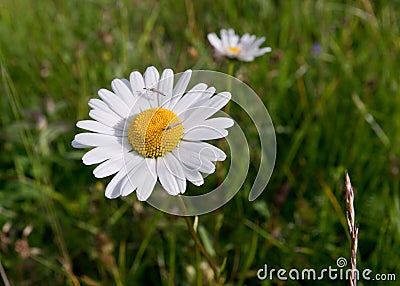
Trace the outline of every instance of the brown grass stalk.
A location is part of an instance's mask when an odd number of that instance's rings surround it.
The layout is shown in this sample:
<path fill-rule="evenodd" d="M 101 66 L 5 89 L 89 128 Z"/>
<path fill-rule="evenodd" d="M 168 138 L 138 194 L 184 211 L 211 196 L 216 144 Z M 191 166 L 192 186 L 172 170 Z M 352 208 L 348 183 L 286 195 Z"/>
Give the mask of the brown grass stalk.
<path fill-rule="evenodd" d="M 354 191 L 352 187 L 349 175 L 346 169 L 345 176 L 345 185 L 344 187 L 347 210 L 346 213 L 347 223 L 351 241 L 350 248 L 351 254 L 350 263 L 351 267 L 350 280 L 350 286 L 357 286 L 357 258 L 358 236 L 358 228 L 356 225 L 355 219 L 354 198 Z"/>

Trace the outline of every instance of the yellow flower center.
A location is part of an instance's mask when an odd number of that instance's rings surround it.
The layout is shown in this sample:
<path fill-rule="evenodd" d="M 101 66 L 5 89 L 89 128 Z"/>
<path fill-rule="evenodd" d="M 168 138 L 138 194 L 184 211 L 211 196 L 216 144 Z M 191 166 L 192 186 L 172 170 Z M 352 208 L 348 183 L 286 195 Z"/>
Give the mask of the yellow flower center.
<path fill-rule="evenodd" d="M 228 47 L 228 50 L 234 54 L 237 55 L 240 50 L 240 48 L 238 47 Z"/>
<path fill-rule="evenodd" d="M 139 113 L 131 122 L 128 129 L 128 138 L 131 145 L 137 152 L 145 157 L 150 158 L 162 157 L 163 156 L 174 149 L 180 141 L 183 135 L 183 127 L 179 119 L 175 113 L 167 109 L 161 108 L 152 108 Z"/>

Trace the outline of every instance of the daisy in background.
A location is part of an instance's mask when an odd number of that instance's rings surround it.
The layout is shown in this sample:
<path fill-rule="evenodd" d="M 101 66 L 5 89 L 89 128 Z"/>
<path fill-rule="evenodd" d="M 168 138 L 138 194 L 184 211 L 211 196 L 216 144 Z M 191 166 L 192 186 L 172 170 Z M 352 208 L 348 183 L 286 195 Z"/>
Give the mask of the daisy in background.
<path fill-rule="evenodd" d="M 76 126 L 91 132 L 77 134 L 72 142 L 74 148 L 93 148 L 82 157 L 84 165 L 100 164 L 93 171 L 95 177 L 100 178 L 115 175 L 106 187 L 105 194 L 107 198 L 115 198 L 119 196 L 126 196 L 135 191 L 139 200 L 144 201 L 150 197 L 157 180 L 171 196 L 185 193 L 187 180 L 198 186 L 203 184 L 204 180 L 201 173 L 210 174 L 215 171 L 214 161 L 225 161 L 226 155 L 221 149 L 202 141 L 222 138 L 228 135 L 227 128 L 233 126 L 233 120 L 226 117 L 209 118 L 229 102 L 232 95 L 228 92 L 215 93 L 215 88 L 199 83 L 186 92 L 192 71 L 188 70 L 182 74 L 174 87 L 174 72 L 170 69 L 165 69 L 161 75 L 155 67 L 148 67 L 143 75 L 136 71 L 132 72 L 129 79 L 114 79 L 111 84 L 112 90 L 102 89 L 98 91 L 99 98 L 89 99 L 90 110 L 89 115 L 92 119 L 79 121 Z"/>
<path fill-rule="evenodd" d="M 226 30 L 222 29 L 220 33 L 221 35 L 221 40 L 215 33 L 211 33 L 207 35 L 209 41 L 214 48 L 219 56 L 226 56 L 230 58 L 235 58 L 241 61 L 249 62 L 254 60 L 254 58 L 262 55 L 266 53 L 271 52 L 271 48 L 269 47 L 260 48 L 260 45 L 265 41 L 265 37 L 258 38 L 254 35 L 245 34 L 241 37 L 235 33 L 233 29 Z"/>

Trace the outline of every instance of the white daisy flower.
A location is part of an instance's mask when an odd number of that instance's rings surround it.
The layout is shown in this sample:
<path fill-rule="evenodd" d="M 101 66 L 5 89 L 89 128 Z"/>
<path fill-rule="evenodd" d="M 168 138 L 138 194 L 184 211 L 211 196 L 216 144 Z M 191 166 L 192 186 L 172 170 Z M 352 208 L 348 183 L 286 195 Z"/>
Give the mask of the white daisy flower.
<path fill-rule="evenodd" d="M 215 33 L 211 33 L 207 35 L 208 39 L 211 44 L 215 49 L 218 55 L 222 56 L 226 56 L 230 58 L 235 58 L 241 61 L 249 62 L 254 60 L 254 58 L 262 55 L 268 52 L 272 52 L 270 47 L 259 48 L 261 44 L 265 41 L 265 37 L 258 38 L 254 35 L 245 34 L 241 37 L 235 33 L 233 29 L 226 30 L 222 29 L 220 33 L 221 35 L 221 40 Z"/>
<path fill-rule="evenodd" d="M 83 155 L 83 164 L 89 165 L 101 163 L 93 171 L 95 177 L 100 178 L 116 174 L 106 187 L 105 195 L 108 199 L 128 195 L 135 190 L 139 200 L 144 201 L 150 197 L 157 180 L 171 196 L 185 193 L 187 180 L 198 186 L 203 184 L 204 180 L 201 173 L 210 174 L 215 171 L 214 161 L 223 161 L 226 157 L 225 153 L 217 147 L 202 141 L 222 138 L 228 135 L 227 128 L 233 126 L 233 120 L 226 117 L 209 118 L 229 102 L 231 95 L 228 91 L 215 94 L 216 89 L 200 82 L 185 93 L 192 73 L 189 69 L 182 74 L 174 87 L 174 75 L 172 69 L 166 69 L 160 74 L 155 67 L 148 67 L 143 75 L 136 71 L 131 73 L 129 81 L 125 79 L 114 79 L 111 84 L 113 92 L 102 88 L 98 92 L 100 99 L 90 99 L 88 104 L 92 108 L 88 115 L 94 120 L 84 120 L 77 123 L 78 127 L 92 132 L 77 134 L 72 142 L 74 148 L 94 148 Z"/>

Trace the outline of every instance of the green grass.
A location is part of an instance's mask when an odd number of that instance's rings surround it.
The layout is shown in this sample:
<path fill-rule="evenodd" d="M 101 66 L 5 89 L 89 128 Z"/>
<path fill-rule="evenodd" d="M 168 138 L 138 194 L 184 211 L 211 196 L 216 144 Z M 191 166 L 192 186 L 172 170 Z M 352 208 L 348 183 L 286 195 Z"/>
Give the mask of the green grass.
<path fill-rule="evenodd" d="M 88 98 L 96 97 L 97 89 L 108 88 L 112 78 L 127 77 L 132 70 L 144 71 L 147 66 L 154 65 L 160 69 L 170 67 L 176 72 L 192 69 L 207 69 L 227 72 L 227 61 L 214 61 L 211 48 L 206 38 L 207 33 L 231 27 L 241 34 L 247 32 L 265 37 L 274 51 L 249 63 L 235 63 L 235 74 L 256 91 L 268 109 L 276 129 L 278 148 L 276 167 L 265 192 L 254 202 L 248 202 L 247 197 L 257 170 L 258 159 L 253 154 L 249 177 L 240 192 L 223 208 L 198 218 L 198 231 L 203 243 L 219 266 L 225 265 L 221 274 L 225 285 L 260 285 L 255 273 L 266 263 L 271 268 L 324 268 L 336 266 L 336 258 L 350 256 L 342 189 L 344 171 L 348 168 L 356 193 L 356 218 L 360 229 L 358 263 L 361 269 L 370 268 L 374 273 L 395 273 L 400 280 L 400 91 L 399 86 L 400 64 L 399 1 L 190 1 L 52 1 L 2 0 L 0 4 L 1 123 L 0 208 L 0 261 L 8 280 L 14 285 L 214 285 L 210 266 L 195 244 L 183 218 L 164 214 L 145 203 L 138 202 L 135 195 L 111 201 L 104 197 L 104 187 L 110 179 L 98 180 L 91 173 L 94 168 L 84 166 L 80 159 L 84 151 L 72 149 L 70 142 L 78 131 L 75 121 L 88 118 Z M 281 284 L 276 280 L 264 280 L 263 285 L 346 285 L 345 281 L 291 281 Z M 250 133 L 249 144 L 258 145 L 255 135 Z M 315 44 L 320 44 L 321 53 L 312 52 Z M 395 285 L 395 282 L 381 282 L 373 285 Z"/>

